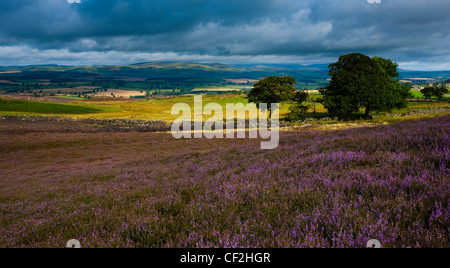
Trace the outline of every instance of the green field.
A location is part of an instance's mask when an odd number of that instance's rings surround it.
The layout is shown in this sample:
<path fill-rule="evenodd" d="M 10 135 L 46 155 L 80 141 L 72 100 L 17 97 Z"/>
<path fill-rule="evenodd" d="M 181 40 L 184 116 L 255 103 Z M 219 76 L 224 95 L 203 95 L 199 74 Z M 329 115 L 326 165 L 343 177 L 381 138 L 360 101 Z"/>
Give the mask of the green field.
<path fill-rule="evenodd" d="M 423 94 L 420 91 L 412 90 L 411 93 L 412 94 L 414 98 L 425 98 Z M 443 97 L 445 98 L 449 98 L 450 96 L 450 94 L 447 94 Z M 450 91 L 450 88 L 448 88 L 449 89 Z"/>
<path fill-rule="evenodd" d="M 103 110 L 81 105 L 61 104 L 57 103 L 37 102 L 32 101 L 12 100 L 6 100 L 0 99 L 0 112 L 13 112 L 36 113 L 54 115 L 65 114 L 69 115 L 92 114 L 99 113 Z"/>
<path fill-rule="evenodd" d="M 422 98 L 425 96 L 419 91 L 411 90 L 413 91 L 410 91 L 414 98 Z"/>

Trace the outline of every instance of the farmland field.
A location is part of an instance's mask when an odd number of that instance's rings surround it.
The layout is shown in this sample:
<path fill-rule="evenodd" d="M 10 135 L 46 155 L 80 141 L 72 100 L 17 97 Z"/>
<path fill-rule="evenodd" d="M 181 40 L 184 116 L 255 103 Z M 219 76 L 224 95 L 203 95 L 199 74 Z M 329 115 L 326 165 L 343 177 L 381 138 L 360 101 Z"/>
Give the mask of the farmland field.
<path fill-rule="evenodd" d="M 115 98 L 104 99 L 102 98 L 88 100 L 84 99 L 73 99 L 72 104 L 67 104 L 47 102 L 42 102 L 18 100 L 4 100 L 0 105 L 0 115 L 5 114 L 12 114 L 19 115 L 23 114 L 30 115 L 57 115 L 67 117 L 68 115 L 62 110 L 40 110 L 23 107 L 27 106 L 43 106 L 58 107 L 58 105 L 63 105 L 63 107 L 74 107 L 79 110 L 87 111 L 83 113 L 74 113 L 69 116 L 73 118 L 90 118 L 101 119 L 122 118 L 134 120 L 136 119 L 151 120 L 158 120 L 171 122 L 179 116 L 171 114 L 171 110 L 174 104 L 179 103 L 187 103 L 193 111 L 194 105 L 194 97 L 193 96 L 181 96 L 177 97 L 145 100 L 134 100 Z M 203 97 L 203 106 L 212 102 L 220 104 L 224 109 L 224 116 L 226 103 L 240 103 L 247 104 L 248 100 L 243 95 L 237 94 L 223 94 L 219 95 L 207 95 Z M 289 104 L 282 104 L 280 114 L 285 115 L 288 111 Z M 2 104 L 5 103 L 16 103 L 27 104 L 18 106 Z"/>
<path fill-rule="evenodd" d="M 411 91 L 411 95 L 412 94 L 414 98 L 422 98 L 424 97 L 422 93 L 419 91 Z"/>
<path fill-rule="evenodd" d="M 0 99 L 0 112 L 14 112 L 33 113 L 56 114 L 91 114 L 100 112 L 100 110 L 84 106 L 52 103 L 48 103 L 34 102 L 18 100 L 4 100 Z"/>
<path fill-rule="evenodd" d="M 105 92 L 101 92 L 96 94 L 97 97 L 110 97 L 114 96 L 117 97 L 130 98 L 133 96 L 146 96 L 144 95 L 146 94 L 141 91 L 120 90 L 118 89 L 112 89 Z"/>
<path fill-rule="evenodd" d="M 37 98 L 31 101 L 22 98 L 19 100 L 0 98 L 0 115 L 8 114 L 21 115 L 43 115 L 69 117 L 77 119 L 87 118 L 100 119 L 108 119 L 119 118 L 133 120 L 148 120 L 163 121 L 170 123 L 179 116 L 171 114 L 171 110 L 174 104 L 179 103 L 187 103 L 193 112 L 194 100 L 193 94 L 184 96 L 155 98 L 146 100 L 138 99 L 133 100 L 118 98 L 100 98 L 88 99 L 71 96 L 57 97 L 47 97 Z M 219 94 L 217 95 L 204 95 L 202 99 L 202 105 L 204 106 L 212 102 L 217 103 L 222 106 L 225 115 L 226 103 L 240 103 L 247 104 L 248 102 L 244 94 Z M 435 108 L 443 108 L 450 109 L 450 105 L 447 101 L 435 102 L 410 102 L 407 109 L 402 109 L 394 112 L 406 113 L 410 109 L 421 109 L 425 110 Z M 310 108 L 306 117 L 320 117 L 327 116 L 327 111 L 321 104 L 317 104 L 315 108 Z M 291 103 L 287 102 L 280 105 L 280 118 L 283 119 L 288 114 Z M 368 122 L 381 123 L 389 123 L 396 118 L 388 117 L 384 117 L 382 112 L 376 119 Z M 397 119 L 397 121 L 408 119 L 419 119 L 420 117 L 405 116 Z M 447 114 L 444 112 L 440 112 L 434 115 L 442 115 Z M 326 122 L 326 124 L 341 122 L 334 121 L 332 122 Z M 12 103 L 20 103 L 21 105 L 12 105 Z M 47 107 L 45 110 L 36 107 Z M 68 107 L 73 112 L 67 112 Z M 313 100 L 318 96 L 312 95 Z"/>
<path fill-rule="evenodd" d="M 59 122 L 45 122 L 37 124 L 6 120 L 0 121 L 0 150 L 2 174 L 0 178 L 0 247 L 63 247 L 67 240 L 76 238 L 86 247 L 364 247 L 367 240 L 376 237 L 386 247 L 449 247 L 450 205 L 449 179 L 450 115 L 423 120 L 408 120 L 395 124 L 330 131 L 322 131 L 313 129 L 282 133 L 279 149 L 261 152 L 258 140 L 210 140 L 206 139 L 174 140 L 170 134 L 110 131 L 106 133 L 84 132 L 69 127 L 62 130 Z M 21 129 L 20 134 L 11 131 Z"/>

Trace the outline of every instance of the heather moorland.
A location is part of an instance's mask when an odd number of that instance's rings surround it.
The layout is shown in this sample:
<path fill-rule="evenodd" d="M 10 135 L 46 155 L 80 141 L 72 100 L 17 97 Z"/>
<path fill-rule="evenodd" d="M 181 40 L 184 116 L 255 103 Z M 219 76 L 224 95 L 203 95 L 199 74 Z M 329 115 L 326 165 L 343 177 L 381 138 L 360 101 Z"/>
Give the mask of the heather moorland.
<path fill-rule="evenodd" d="M 0 169 L 3 173 L 0 177 L 0 247 L 64 247 L 66 241 L 74 238 L 80 240 L 83 247 L 364 247 L 368 239 L 378 238 L 384 247 L 449 247 L 450 205 L 449 161 L 450 157 L 450 115 L 421 120 L 408 120 L 394 124 L 336 130 L 322 130 L 311 128 L 281 133 L 280 145 L 276 150 L 260 151 L 258 140 L 246 139 L 210 140 L 206 139 L 174 140 L 170 133 L 139 132 L 132 129 L 103 128 L 100 132 L 89 127 L 57 122 L 30 123 L 11 120 L 0 120 Z"/>

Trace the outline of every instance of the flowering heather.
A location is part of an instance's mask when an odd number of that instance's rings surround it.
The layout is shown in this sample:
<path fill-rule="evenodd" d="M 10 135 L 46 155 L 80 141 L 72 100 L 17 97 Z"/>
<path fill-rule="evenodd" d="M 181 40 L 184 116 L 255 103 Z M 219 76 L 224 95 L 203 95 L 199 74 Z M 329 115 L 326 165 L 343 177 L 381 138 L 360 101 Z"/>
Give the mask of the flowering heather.
<path fill-rule="evenodd" d="M 259 140 L 174 140 L 169 133 L 112 132 L 90 133 L 70 132 L 64 128 L 64 132 L 40 132 L 34 127 L 32 132 L 14 133 L 0 123 L 0 247 L 63 247 L 69 239 L 79 239 L 83 247 L 364 247 L 369 239 L 379 239 L 383 247 L 450 247 L 450 185 L 449 174 L 450 146 L 450 115 L 423 120 L 407 121 L 390 125 L 331 131 L 307 130 L 281 133 L 280 146 L 275 150 L 264 151 L 259 149 Z"/>

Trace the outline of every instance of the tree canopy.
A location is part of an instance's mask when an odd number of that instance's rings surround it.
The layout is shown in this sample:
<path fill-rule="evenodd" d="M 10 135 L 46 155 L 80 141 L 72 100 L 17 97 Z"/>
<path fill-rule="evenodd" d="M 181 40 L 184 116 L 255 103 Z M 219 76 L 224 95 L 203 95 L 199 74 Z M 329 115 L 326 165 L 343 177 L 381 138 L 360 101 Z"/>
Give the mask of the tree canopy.
<path fill-rule="evenodd" d="M 390 60 L 379 57 L 371 58 L 365 55 L 358 53 L 353 53 L 347 55 L 341 56 L 337 62 L 329 66 L 331 79 L 330 85 L 320 91 L 324 95 L 323 104 L 328 110 L 330 114 L 344 118 L 349 118 L 354 112 L 359 112 L 361 108 L 365 108 L 365 116 L 370 119 L 372 111 L 387 111 L 396 107 L 406 107 L 407 104 L 406 99 L 409 95 L 409 89 L 402 87 L 398 79 L 397 65 Z"/>
<path fill-rule="evenodd" d="M 298 120 L 303 118 L 309 107 L 308 106 L 303 104 L 303 103 L 308 101 L 309 97 L 309 94 L 305 91 L 297 91 L 293 98 L 294 104 L 289 107 L 290 112 L 287 117 L 288 120 L 293 121 Z"/>
<path fill-rule="evenodd" d="M 264 103 L 268 104 L 268 108 L 270 111 L 272 103 L 279 103 L 284 101 L 291 100 L 294 98 L 297 91 L 293 86 L 297 83 L 293 77 L 288 76 L 280 77 L 270 76 L 255 83 L 254 87 L 248 95 L 249 102 L 255 103 L 259 108 L 259 104 Z"/>
<path fill-rule="evenodd" d="M 430 98 L 435 97 L 439 100 L 441 100 L 444 98 L 445 94 L 449 94 L 449 90 L 445 87 L 427 87 L 423 89 L 422 88 L 421 92 L 427 100 L 428 99 L 432 99 Z"/>

